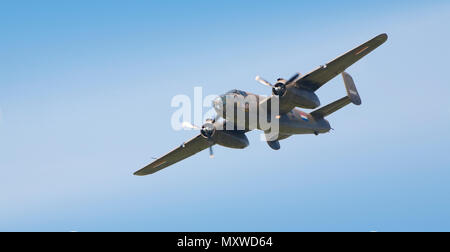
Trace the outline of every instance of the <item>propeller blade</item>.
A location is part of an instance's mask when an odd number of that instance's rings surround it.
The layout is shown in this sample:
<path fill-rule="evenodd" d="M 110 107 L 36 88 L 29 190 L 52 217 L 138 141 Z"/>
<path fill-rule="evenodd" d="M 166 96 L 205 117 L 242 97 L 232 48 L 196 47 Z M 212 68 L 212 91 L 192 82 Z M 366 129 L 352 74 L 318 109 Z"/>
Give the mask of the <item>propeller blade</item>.
<path fill-rule="evenodd" d="M 202 128 L 200 127 L 199 127 L 188 122 L 183 122 L 182 125 L 183 128 L 192 129 L 200 130 Z"/>
<path fill-rule="evenodd" d="M 259 76 L 256 76 L 255 80 L 264 85 L 271 87 L 273 87 L 273 85 L 267 81 L 263 79 Z"/>
<path fill-rule="evenodd" d="M 287 81 L 285 85 L 287 85 L 295 81 L 300 75 L 301 74 L 297 73 L 293 76 Z"/>
<path fill-rule="evenodd" d="M 218 120 L 224 116 L 217 114 L 214 119 L 214 122 L 218 121 Z"/>
<path fill-rule="evenodd" d="M 214 155 L 212 146 L 210 146 L 209 149 L 210 154 L 210 158 L 214 158 Z"/>

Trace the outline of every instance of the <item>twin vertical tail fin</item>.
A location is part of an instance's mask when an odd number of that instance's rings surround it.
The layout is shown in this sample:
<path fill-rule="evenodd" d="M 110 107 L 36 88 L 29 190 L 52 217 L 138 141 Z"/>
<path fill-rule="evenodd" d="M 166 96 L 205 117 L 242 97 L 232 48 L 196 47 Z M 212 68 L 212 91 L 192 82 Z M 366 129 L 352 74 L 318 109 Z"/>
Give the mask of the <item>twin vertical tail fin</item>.
<path fill-rule="evenodd" d="M 354 82 L 353 79 L 348 73 L 344 72 L 342 74 L 345 86 L 347 91 L 347 95 L 350 99 L 351 102 L 356 105 L 361 105 L 361 99 L 357 90 Z"/>
<path fill-rule="evenodd" d="M 327 116 L 333 113 L 351 103 L 355 104 L 356 105 L 360 105 L 361 103 L 361 99 L 359 95 L 352 77 L 348 74 L 348 73 L 344 72 L 342 74 L 344 82 L 347 92 L 347 96 L 344 97 L 338 100 L 319 109 L 312 112 L 311 115 L 314 117 L 318 118 L 322 118 Z"/>

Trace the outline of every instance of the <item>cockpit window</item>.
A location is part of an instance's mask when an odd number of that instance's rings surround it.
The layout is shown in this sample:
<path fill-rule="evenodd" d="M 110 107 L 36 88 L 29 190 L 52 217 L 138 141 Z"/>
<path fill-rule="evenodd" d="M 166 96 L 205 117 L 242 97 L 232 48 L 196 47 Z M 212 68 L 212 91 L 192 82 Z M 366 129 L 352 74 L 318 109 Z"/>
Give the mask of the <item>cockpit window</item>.
<path fill-rule="evenodd" d="M 237 94 L 241 95 L 245 97 L 249 95 L 245 92 L 240 90 L 234 89 L 232 91 L 231 89 L 228 93 L 227 91 L 227 94 Z"/>

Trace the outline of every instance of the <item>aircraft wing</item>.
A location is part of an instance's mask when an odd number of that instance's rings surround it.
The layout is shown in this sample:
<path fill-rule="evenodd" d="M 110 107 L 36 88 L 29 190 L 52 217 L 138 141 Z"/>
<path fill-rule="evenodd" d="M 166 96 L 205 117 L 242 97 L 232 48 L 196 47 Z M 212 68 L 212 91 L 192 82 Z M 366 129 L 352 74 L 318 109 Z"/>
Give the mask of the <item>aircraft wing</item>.
<path fill-rule="evenodd" d="M 325 65 L 320 67 L 317 69 L 299 79 L 295 83 L 296 87 L 310 90 L 315 91 L 356 62 L 384 43 L 388 37 L 386 34 L 381 34 L 369 41 L 348 52 Z"/>
<path fill-rule="evenodd" d="M 191 156 L 211 146 L 211 145 L 206 138 L 199 134 L 199 135 L 188 141 L 183 144 L 162 157 L 156 160 L 150 164 L 138 171 L 134 173 L 134 175 L 141 176 L 152 174 L 162 169 L 174 164 Z"/>

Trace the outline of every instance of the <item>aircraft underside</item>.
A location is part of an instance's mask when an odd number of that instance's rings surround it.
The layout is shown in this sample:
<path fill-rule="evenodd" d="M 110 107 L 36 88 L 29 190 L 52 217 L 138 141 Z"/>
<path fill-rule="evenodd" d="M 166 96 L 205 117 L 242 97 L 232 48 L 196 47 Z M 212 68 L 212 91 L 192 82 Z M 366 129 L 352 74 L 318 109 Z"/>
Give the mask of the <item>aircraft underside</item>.
<path fill-rule="evenodd" d="M 212 102 L 217 114 L 216 119 L 209 119 L 200 127 L 186 122 L 182 124 L 190 128 L 200 130 L 200 134 L 171 151 L 135 173 L 140 176 L 152 174 L 206 149 L 209 149 L 211 158 L 213 155 L 212 145 L 219 145 L 230 148 L 245 149 L 249 144 L 246 134 L 249 131 L 258 129 L 264 131 L 267 143 L 272 149 L 277 150 L 281 148 L 279 141 L 298 134 L 313 134 L 317 135 L 329 132 L 331 128 L 330 123 L 324 118 L 349 104 L 360 105 L 361 101 L 352 77 L 344 71 L 349 67 L 385 42 L 388 38 L 386 34 L 380 34 L 372 39 L 322 66 L 303 76 L 297 73 L 287 80 L 279 78 L 274 85 L 258 76 L 256 80 L 266 86 L 272 88 L 272 94 L 269 98 L 234 89 L 217 98 Z M 346 96 L 320 108 L 320 102 L 315 92 L 341 72 L 347 93 Z M 311 109 L 317 109 L 307 114 L 296 107 Z M 226 111 L 235 112 L 230 114 Z"/>

